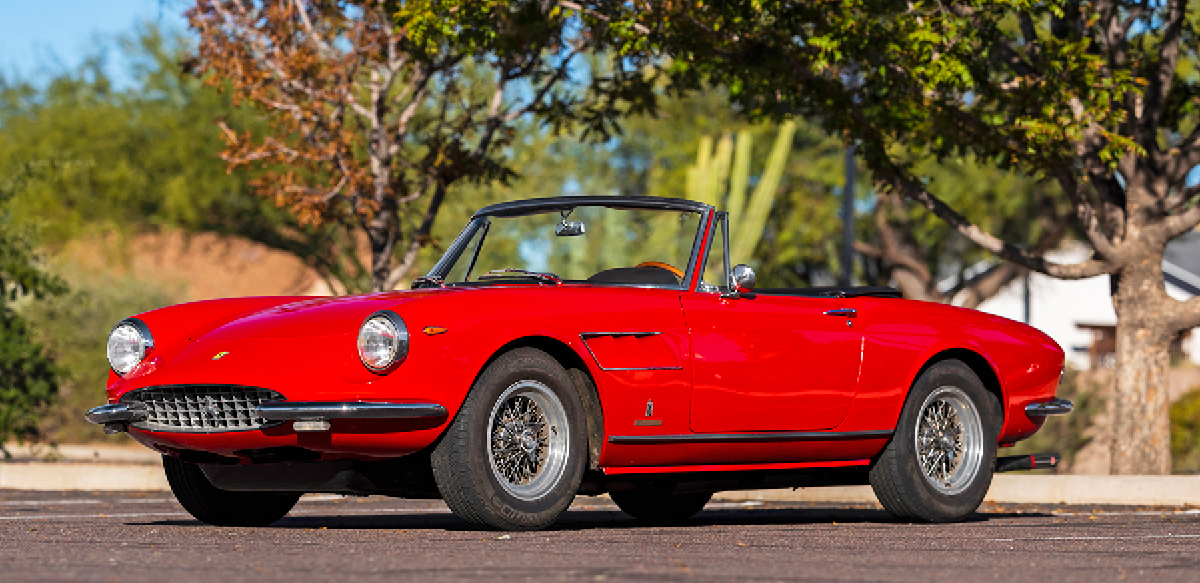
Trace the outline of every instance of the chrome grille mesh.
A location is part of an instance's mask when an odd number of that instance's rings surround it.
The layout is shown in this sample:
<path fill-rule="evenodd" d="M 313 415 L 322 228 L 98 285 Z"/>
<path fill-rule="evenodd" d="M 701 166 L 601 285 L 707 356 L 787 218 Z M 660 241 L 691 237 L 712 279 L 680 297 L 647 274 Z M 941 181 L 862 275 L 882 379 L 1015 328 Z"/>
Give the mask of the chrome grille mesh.
<path fill-rule="evenodd" d="M 256 414 L 256 408 L 261 403 L 286 399 L 280 393 L 262 388 L 220 385 L 180 385 L 143 388 L 126 394 L 120 400 L 123 404 L 143 406 L 147 414 L 147 420 L 135 423 L 134 427 L 159 431 L 194 432 L 210 432 L 258 429 L 279 423 L 260 418 Z"/>

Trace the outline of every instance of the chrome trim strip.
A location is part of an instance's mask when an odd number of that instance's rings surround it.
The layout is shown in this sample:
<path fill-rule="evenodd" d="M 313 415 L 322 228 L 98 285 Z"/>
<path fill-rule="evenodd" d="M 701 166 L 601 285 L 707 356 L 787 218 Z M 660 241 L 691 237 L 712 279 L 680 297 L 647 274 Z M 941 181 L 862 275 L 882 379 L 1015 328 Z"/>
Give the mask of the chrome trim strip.
<path fill-rule="evenodd" d="M 445 417 L 448 412 L 443 405 L 428 403 L 336 402 L 300 402 L 279 401 L 260 404 L 255 412 L 264 419 L 278 421 L 304 419 L 395 419 L 399 418 L 416 419 Z"/>
<path fill-rule="evenodd" d="M 1057 415 L 1063 415 L 1071 413 L 1073 409 L 1073 403 L 1069 400 L 1058 398 L 1057 397 L 1049 401 L 1038 403 L 1031 403 L 1025 407 L 1026 415 L 1030 417 L 1041 417 Z"/>
<path fill-rule="evenodd" d="M 713 443 L 811 441 L 849 440 L 858 439 L 873 439 L 890 437 L 894 432 L 893 430 L 873 430 L 871 431 L 834 432 L 821 431 L 813 432 L 786 432 L 723 434 L 685 434 L 663 435 L 613 436 L 608 438 L 609 443 L 622 444 L 689 443 Z"/>
<path fill-rule="evenodd" d="M 843 316 L 849 318 L 853 318 L 857 316 L 857 310 L 850 308 L 840 308 L 838 309 L 833 309 L 823 312 L 824 315 L 837 316 Z"/>
<path fill-rule="evenodd" d="M 85 415 L 85 419 L 89 422 L 96 424 L 104 424 L 118 422 L 134 422 L 146 420 L 147 414 L 145 410 L 131 407 L 125 404 L 108 404 L 90 409 Z"/>
<path fill-rule="evenodd" d="M 597 366 L 603 371 L 644 371 L 667 370 L 682 370 L 682 365 L 675 367 L 645 367 L 623 368 L 607 368 L 603 366 L 587 344 L 587 339 L 606 336 L 646 336 L 661 335 L 663 332 L 614 332 L 610 333 L 602 332 L 586 332 L 580 333 L 580 337 L 586 349 L 592 357 Z"/>

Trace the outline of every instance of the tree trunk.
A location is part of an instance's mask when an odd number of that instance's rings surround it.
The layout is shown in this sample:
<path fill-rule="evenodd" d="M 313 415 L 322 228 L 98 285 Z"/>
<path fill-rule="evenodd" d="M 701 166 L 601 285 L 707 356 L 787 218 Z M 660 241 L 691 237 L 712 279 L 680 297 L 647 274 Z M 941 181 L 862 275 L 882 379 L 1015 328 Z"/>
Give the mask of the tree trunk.
<path fill-rule="evenodd" d="M 1118 277 L 1119 283 L 1113 297 L 1118 319 L 1116 335 L 1116 382 L 1108 407 L 1113 439 L 1111 465 L 1111 474 L 1169 474 L 1171 469 L 1169 407 L 1167 384 L 1170 342 L 1174 332 L 1169 323 L 1170 312 L 1175 301 L 1166 294 L 1161 269 L 1161 252 L 1134 263 Z"/>
<path fill-rule="evenodd" d="M 385 200 L 381 208 L 375 215 L 365 223 L 364 227 L 367 234 L 371 255 L 371 292 L 390 291 L 387 287 L 387 282 L 392 270 L 393 257 L 395 246 L 400 235 L 393 205 L 389 204 L 390 200 Z"/>

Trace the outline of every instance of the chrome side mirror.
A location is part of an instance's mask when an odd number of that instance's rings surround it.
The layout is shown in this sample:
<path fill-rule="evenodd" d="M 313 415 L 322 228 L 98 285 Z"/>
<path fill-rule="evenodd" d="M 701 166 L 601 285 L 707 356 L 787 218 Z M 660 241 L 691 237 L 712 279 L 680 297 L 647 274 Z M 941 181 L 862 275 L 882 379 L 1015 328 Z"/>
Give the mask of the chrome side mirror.
<path fill-rule="evenodd" d="M 744 264 L 739 264 L 732 269 L 731 276 L 733 291 L 740 293 L 748 293 L 752 292 L 756 284 L 756 276 L 752 268 Z"/>

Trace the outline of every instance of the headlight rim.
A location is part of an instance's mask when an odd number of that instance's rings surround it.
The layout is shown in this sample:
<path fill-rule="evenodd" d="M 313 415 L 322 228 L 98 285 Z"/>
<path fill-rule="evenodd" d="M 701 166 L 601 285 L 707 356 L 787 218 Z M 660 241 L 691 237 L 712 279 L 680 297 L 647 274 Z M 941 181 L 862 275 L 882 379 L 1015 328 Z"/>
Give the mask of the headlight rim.
<path fill-rule="evenodd" d="M 359 357 L 360 361 L 367 370 L 378 375 L 385 375 L 395 370 L 406 360 L 409 352 L 410 336 L 407 326 L 403 319 L 392 310 L 384 309 L 372 313 L 362 320 L 355 338 L 356 352 Z M 397 331 L 397 335 L 393 345 L 393 356 L 391 362 L 384 367 L 376 368 L 367 363 L 363 356 L 359 343 L 363 329 L 372 320 L 381 317 L 389 321 Z"/>
<path fill-rule="evenodd" d="M 149 327 L 141 319 L 134 317 L 130 317 L 122 320 L 112 327 L 106 341 L 106 359 L 109 363 L 112 371 L 119 376 L 123 377 L 133 371 L 139 365 L 143 363 L 153 350 L 155 346 L 154 339 Z M 111 356 L 107 350 L 107 343 L 118 329 L 127 325 L 131 326 L 138 332 L 142 339 L 141 356 L 136 363 L 127 370 L 123 372 L 117 370 L 113 364 Z"/>

